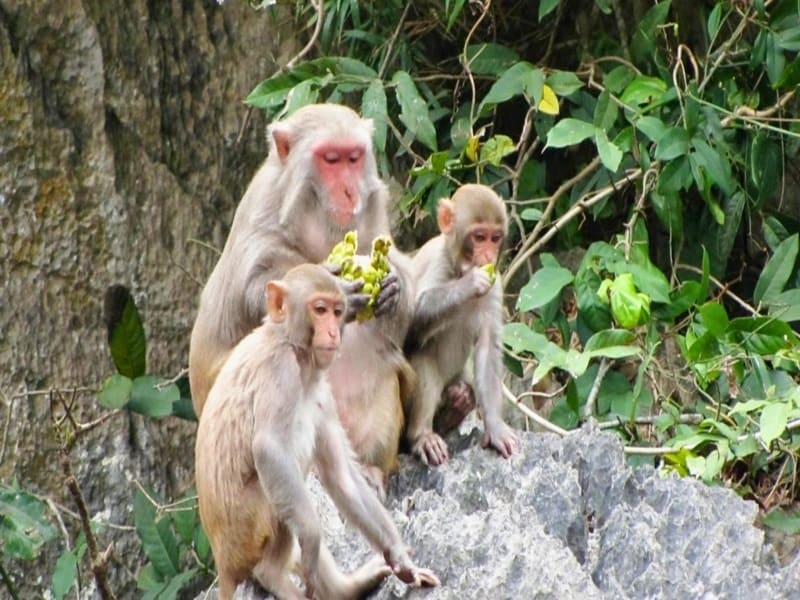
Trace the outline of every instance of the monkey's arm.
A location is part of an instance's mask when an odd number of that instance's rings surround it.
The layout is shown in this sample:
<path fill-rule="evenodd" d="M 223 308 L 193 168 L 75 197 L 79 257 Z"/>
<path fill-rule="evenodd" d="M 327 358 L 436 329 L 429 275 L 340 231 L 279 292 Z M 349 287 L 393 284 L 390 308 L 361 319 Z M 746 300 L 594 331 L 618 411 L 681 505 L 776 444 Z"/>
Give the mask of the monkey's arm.
<path fill-rule="evenodd" d="M 315 453 L 315 461 L 320 479 L 339 509 L 344 513 L 348 520 L 358 527 L 373 546 L 381 552 L 396 576 L 405 582 L 417 586 L 439 586 L 439 580 L 430 570 L 417 567 L 412 561 L 396 527 L 372 488 L 367 483 L 357 465 L 343 429 L 335 414 L 330 413 L 319 428 Z"/>
<path fill-rule="evenodd" d="M 313 503 L 305 485 L 304 476 L 292 452 L 293 440 L 285 439 L 287 427 L 261 427 L 255 432 L 252 447 L 256 470 L 263 490 L 272 505 L 277 520 L 287 523 L 291 531 L 297 536 L 301 551 L 301 560 L 306 576 L 316 573 L 321 541 L 321 528 Z"/>
<path fill-rule="evenodd" d="M 493 287 L 488 298 L 489 304 L 484 315 L 476 344 L 474 360 L 475 393 L 483 414 L 485 431 L 483 446 L 491 446 L 506 458 L 518 449 L 518 439 L 512 429 L 502 420 L 502 346 L 501 339 L 502 317 L 502 291 L 498 281 Z"/>
<path fill-rule="evenodd" d="M 472 267 L 462 277 L 455 279 L 444 279 L 434 273 L 427 274 L 417 293 L 413 317 L 410 328 L 410 333 L 405 345 L 406 349 L 412 351 L 421 344 L 436 330 L 447 326 L 455 310 L 471 299 L 478 297 L 486 293 L 490 287 L 488 275 L 482 269 Z"/>

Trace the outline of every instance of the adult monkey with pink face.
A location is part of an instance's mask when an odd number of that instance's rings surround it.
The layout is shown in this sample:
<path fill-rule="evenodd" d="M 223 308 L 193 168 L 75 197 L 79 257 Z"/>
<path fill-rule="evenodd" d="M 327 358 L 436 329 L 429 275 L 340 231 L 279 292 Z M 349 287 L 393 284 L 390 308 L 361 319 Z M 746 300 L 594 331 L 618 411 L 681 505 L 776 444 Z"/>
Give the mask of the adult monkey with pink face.
<path fill-rule="evenodd" d="M 190 343 L 189 372 L 194 408 L 199 417 L 212 384 L 233 347 L 264 319 L 263 290 L 267 281 L 279 279 L 293 266 L 306 262 L 321 263 L 349 229 L 358 230 L 359 254 L 368 254 L 374 237 L 390 234 L 387 213 L 388 190 L 378 176 L 372 148 L 372 122 L 341 105 L 320 104 L 303 107 L 284 120 L 272 123 L 268 130 L 269 156 L 254 176 L 237 209 L 226 245 L 203 291 Z M 412 315 L 413 299 L 408 259 L 393 248 L 388 257 L 392 270 L 383 283 L 376 307 L 376 318 L 363 323 L 350 323 L 345 329 L 340 355 L 328 372 L 341 417 L 352 444 L 362 462 L 373 467 L 371 480 L 381 490 L 382 477 L 396 466 L 397 448 L 403 423 L 400 386 L 411 373 L 400 349 Z M 354 314 L 363 307 L 368 297 L 352 290 L 348 290 L 348 312 Z"/>

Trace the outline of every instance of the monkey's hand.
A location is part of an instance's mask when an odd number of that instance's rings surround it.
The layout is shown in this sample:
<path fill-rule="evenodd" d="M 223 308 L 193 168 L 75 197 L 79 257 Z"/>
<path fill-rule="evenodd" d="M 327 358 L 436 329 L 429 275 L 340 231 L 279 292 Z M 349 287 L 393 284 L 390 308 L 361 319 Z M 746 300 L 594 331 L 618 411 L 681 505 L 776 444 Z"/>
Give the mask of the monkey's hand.
<path fill-rule="evenodd" d="M 322 265 L 332 274 L 338 277 L 339 285 L 346 297 L 347 310 L 345 316 L 345 322 L 348 323 L 356 319 L 357 314 L 365 308 L 370 299 L 370 295 L 361 292 L 364 282 L 360 279 L 350 280 L 339 277 L 342 266 L 330 263 L 326 263 Z"/>
<path fill-rule="evenodd" d="M 391 568 L 394 574 L 403 582 L 414 587 L 435 587 L 441 585 L 441 583 L 437 576 L 429 569 L 417 567 L 411 559 L 407 549 L 403 546 L 391 548 L 383 554 L 386 562 Z"/>
<path fill-rule="evenodd" d="M 390 271 L 383 279 L 380 283 L 381 289 L 377 297 L 375 305 L 374 313 L 376 317 L 386 314 L 392 314 L 396 307 L 400 296 L 401 286 L 400 281 L 397 275 L 394 271 Z"/>
<path fill-rule="evenodd" d="M 498 423 L 492 424 L 487 423 L 482 442 L 484 448 L 491 446 L 506 459 L 519 450 L 519 441 L 517 436 L 513 430 L 503 421 L 499 421 Z"/>
<path fill-rule="evenodd" d="M 441 436 L 434 432 L 428 432 L 421 435 L 419 439 L 413 444 L 412 450 L 426 465 L 433 466 L 438 466 L 446 462 L 449 457 L 447 446 Z"/>
<path fill-rule="evenodd" d="M 480 297 L 486 294 L 492 287 L 490 276 L 485 270 L 479 267 L 472 267 L 465 272 L 461 280 L 468 290 L 470 296 L 476 297 Z"/>

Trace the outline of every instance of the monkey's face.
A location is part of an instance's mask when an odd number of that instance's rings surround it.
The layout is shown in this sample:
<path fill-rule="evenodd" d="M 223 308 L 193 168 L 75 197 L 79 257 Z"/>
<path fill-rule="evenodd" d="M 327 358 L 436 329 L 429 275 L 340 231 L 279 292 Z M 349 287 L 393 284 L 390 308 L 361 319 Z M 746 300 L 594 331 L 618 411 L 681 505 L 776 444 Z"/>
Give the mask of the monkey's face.
<path fill-rule="evenodd" d="M 344 322 L 345 305 L 341 295 L 328 293 L 317 293 L 310 298 L 307 305 L 308 318 L 311 325 L 311 348 L 315 366 L 322 369 L 329 367 L 336 355 L 341 343 L 341 332 Z"/>
<path fill-rule="evenodd" d="M 326 140 L 312 147 L 313 162 L 322 193 L 323 201 L 327 200 L 327 208 L 334 223 L 343 227 L 349 226 L 361 209 L 363 200 L 362 195 L 367 148 L 361 142 L 354 140 Z"/>
<path fill-rule="evenodd" d="M 462 247 L 462 255 L 467 267 L 473 266 L 480 267 L 489 264 L 495 264 L 498 260 L 505 236 L 505 231 L 503 225 L 495 224 L 477 223 L 468 228 L 464 237 Z"/>

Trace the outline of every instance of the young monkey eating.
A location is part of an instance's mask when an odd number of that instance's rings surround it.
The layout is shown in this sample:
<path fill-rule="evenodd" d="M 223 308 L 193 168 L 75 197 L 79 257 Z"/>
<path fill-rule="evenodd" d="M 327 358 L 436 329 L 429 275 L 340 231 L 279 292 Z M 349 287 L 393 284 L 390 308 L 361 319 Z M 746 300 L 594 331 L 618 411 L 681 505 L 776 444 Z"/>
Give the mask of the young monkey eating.
<path fill-rule="evenodd" d="M 491 446 L 506 458 L 518 449 L 518 440 L 514 432 L 502 419 L 502 355 L 501 338 L 502 316 L 502 289 L 499 281 L 493 281 L 486 265 L 496 265 L 507 231 L 507 218 L 503 201 L 487 185 L 467 184 L 460 187 L 450 200 L 441 199 L 436 216 L 441 234 L 426 243 L 413 258 L 412 270 L 417 286 L 415 309 L 405 348 L 418 379 L 415 393 L 405 400 L 408 424 L 406 435 L 412 450 L 427 465 L 440 465 L 448 460 L 447 446 L 439 434 L 434 431 L 434 416 L 443 401 L 460 408 L 463 417 L 464 408 L 474 406 L 476 396 L 484 421 L 483 446 Z M 467 384 L 464 369 L 471 353 L 474 358 L 474 387 Z"/>
<path fill-rule="evenodd" d="M 280 599 L 312 598 L 341 600 L 361 597 L 392 573 L 414 586 L 436 586 L 440 582 L 430 570 L 416 567 L 389 515 L 363 477 L 338 418 L 325 372 L 340 347 L 346 302 L 336 279 L 321 266 L 304 264 L 289 270 L 281 280 L 267 283 L 267 319 L 235 346 L 211 389 L 199 423 L 196 444 L 196 482 L 201 519 L 212 548 L 219 577 L 219 598 L 230 600 L 238 583 L 252 577 Z M 346 575 L 341 572 L 321 538 L 321 526 L 304 479 L 312 465 L 338 508 L 383 556 Z M 289 576 L 298 544 L 300 573 L 306 585 L 304 594 Z"/>

